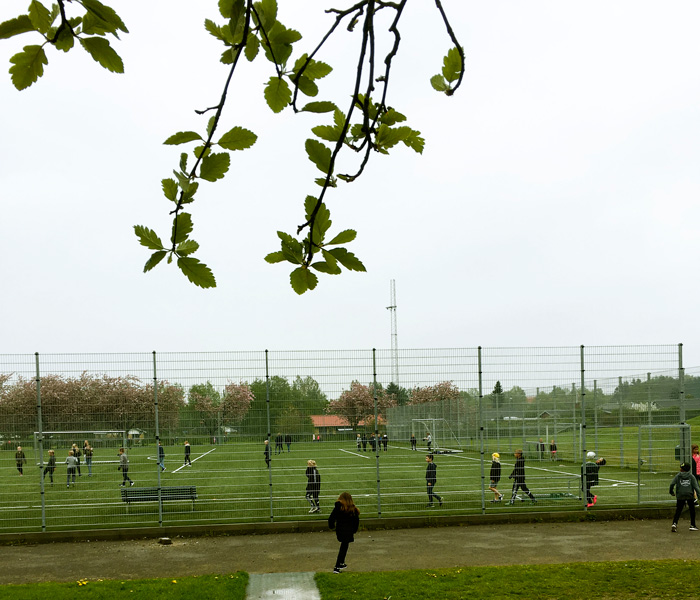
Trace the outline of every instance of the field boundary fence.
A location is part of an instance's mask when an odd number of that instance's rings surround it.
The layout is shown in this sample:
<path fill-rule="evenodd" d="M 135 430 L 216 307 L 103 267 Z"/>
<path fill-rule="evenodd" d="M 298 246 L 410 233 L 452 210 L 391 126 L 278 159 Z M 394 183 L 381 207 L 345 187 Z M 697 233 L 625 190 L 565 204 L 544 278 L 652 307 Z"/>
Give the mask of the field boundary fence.
<path fill-rule="evenodd" d="M 669 501 L 667 486 L 681 463 L 691 461 L 694 420 L 700 418 L 700 368 L 684 368 L 682 343 L 665 345 L 358 350 L 47 354 L 0 355 L 0 528 L 0 533 L 178 525 L 206 525 L 318 518 L 345 489 L 358 497 L 364 515 L 383 517 L 415 515 L 438 509 L 449 514 L 469 514 L 538 508 L 588 510 L 585 487 L 587 464 L 603 457 L 595 503 L 618 507 Z M 521 451 L 531 498 L 520 489 L 510 490 L 517 452 Z M 426 478 L 426 455 L 432 453 L 438 476 L 432 491 Z M 142 490 L 136 493 L 119 492 L 127 487 Z"/>

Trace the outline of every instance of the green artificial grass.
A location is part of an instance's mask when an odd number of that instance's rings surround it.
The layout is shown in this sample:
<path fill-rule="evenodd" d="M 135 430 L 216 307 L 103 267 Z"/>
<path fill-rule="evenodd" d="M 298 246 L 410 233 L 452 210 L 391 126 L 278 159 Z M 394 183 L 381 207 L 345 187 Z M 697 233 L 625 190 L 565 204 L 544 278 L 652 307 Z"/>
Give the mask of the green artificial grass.
<path fill-rule="evenodd" d="M 56 448 L 57 463 L 53 487 L 46 477 L 42 499 L 40 470 L 33 448 L 24 446 L 28 461 L 22 477 L 16 472 L 13 451 L 0 452 L 0 533 L 40 532 L 44 521 L 47 531 L 78 530 L 189 525 L 205 525 L 325 519 L 341 491 L 350 491 L 362 513 L 362 518 L 478 514 L 492 511 L 533 510 L 530 502 L 518 502 L 511 508 L 506 502 L 490 503 L 494 495 L 485 488 L 482 507 L 482 484 L 488 488 L 490 460 L 484 463 L 483 476 L 479 453 L 468 449 L 460 453 L 434 456 L 439 471 L 436 492 L 445 498 L 443 508 L 426 509 L 425 450 L 413 452 L 405 442 L 391 443 L 387 452 L 357 451 L 354 441 L 294 442 L 290 452 L 272 456 L 271 470 L 266 469 L 262 444 L 234 439 L 222 445 L 192 445 L 192 467 L 183 467 L 183 445 L 165 445 L 167 471 L 159 473 L 154 445 L 129 448 L 129 475 L 137 487 L 196 485 L 198 497 L 194 504 L 188 501 L 164 502 L 161 514 L 157 502 L 134 503 L 129 507 L 121 500 L 116 448 L 95 448 L 92 478 L 88 476 L 85 464 L 74 486 L 66 488 L 65 448 Z M 616 432 L 606 431 L 606 449 L 598 453 L 608 458 L 608 465 L 601 469 L 597 508 L 635 506 L 640 502 L 663 502 L 672 505 L 667 486 L 677 469 L 670 440 L 664 444 L 664 463 L 638 472 L 636 468 L 621 468 L 613 452 Z M 527 484 L 538 499 L 536 510 L 582 510 L 579 483 L 580 464 L 569 461 L 550 461 L 548 455 L 543 459 L 526 458 Z M 315 459 L 322 477 L 320 514 L 310 515 L 305 495 L 306 481 L 305 472 L 307 459 Z M 502 478 L 498 488 L 509 499 L 513 455 L 505 448 L 501 448 Z M 381 491 L 381 507 L 376 499 L 378 486 Z M 632 442 L 623 450 L 630 457 Z M 562 436 L 560 448 L 570 443 Z"/>
<path fill-rule="evenodd" d="M 661 561 L 643 561 L 580 563 L 550 565 L 486 567 L 367 573 L 344 573 L 340 575 L 319 572 L 315 577 L 323 600 L 424 600 L 429 597 L 443 600 L 501 600 L 527 598 L 541 600 L 576 600 L 580 599 L 625 600 L 652 599 L 695 600 L 700 594 L 697 574 L 700 567 L 700 561 L 665 560 Z"/>
<path fill-rule="evenodd" d="M 25 600 L 78 600 L 82 599 L 91 600 L 103 599 L 118 600 L 122 598 L 152 600 L 156 598 L 166 598 L 170 600 L 191 600 L 202 598 L 209 600 L 245 600 L 248 574 L 243 572 L 238 572 L 233 574 L 221 575 L 212 575 L 171 579 L 148 579 L 123 581 L 115 580 L 81 580 L 70 583 L 41 583 L 0 586 L 0 599 Z"/>

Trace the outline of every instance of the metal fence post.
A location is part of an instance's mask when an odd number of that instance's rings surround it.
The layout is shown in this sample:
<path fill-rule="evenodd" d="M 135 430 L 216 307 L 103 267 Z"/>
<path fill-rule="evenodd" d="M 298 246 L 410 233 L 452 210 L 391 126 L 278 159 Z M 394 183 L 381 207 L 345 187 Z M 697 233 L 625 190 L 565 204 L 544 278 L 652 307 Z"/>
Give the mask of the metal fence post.
<path fill-rule="evenodd" d="M 268 469 L 269 490 L 270 506 L 270 521 L 274 521 L 273 502 L 273 495 L 272 472 L 271 466 L 272 460 L 272 455 L 271 448 L 269 447 L 271 436 L 270 402 L 270 384 L 269 363 L 268 356 L 269 352 L 266 348 L 265 353 L 266 388 L 266 400 L 267 422 L 267 437 L 266 437 L 268 445 L 267 450 L 269 458 L 270 459 L 267 465 Z"/>
<path fill-rule="evenodd" d="M 652 463 L 653 456 L 652 447 L 652 422 L 651 381 L 651 373 L 647 373 L 647 390 L 648 412 L 648 421 L 649 431 L 648 435 L 649 441 L 648 447 L 649 455 L 649 470 L 653 472 Z"/>
<path fill-rule="evenodd" d="M 480 460 L 481 482 L 481 496 L 482 514 L 485 513 L 485 479 L 484 456 L 484 437 L 483 414 L 482 408 L 483 400 L 482 369 L 482 349 L 480 345 L 478 348 L 478 377 L 479 399 L 479 413 L 480 449 Z"/>
<path fill-rule="evenodd" d="M 619 421 L 619 432 L 620 454 L 620 468 L 624 468 L 624 422 L 623 415 L 622 392 L 622 379 L 621 375 L 618 379 L 618 399 Z"/>
<path fill-rule="evenodd" d="M 44 480 L 43 440 L 42 404 L 41 401 L 41 384 L 40 371 L 39 352 L 35 353 L 36 375 L 37 411 L 37 425 L 38 437 L 40 485 L 41 505 L 41 522 L 42 532 L 46 531 L 45 493 Z"/>
<path fill-rule="evenodd" d="M 594 449 L 596 453 L 599 451 L 598 440 L 598 413 L 597 390 L 597 380 L 594 380 L 593 396 L 594 398 L 594 437 L 595 445 Z"/>
<path fill-rule="evenodd" d="M 163 527 L 163 506 L 161 481 L 160 452 L 159 448 L 160 444 L 159 423 L 157 384 L 157 364 L 156 351 L 153 351 L 153 376 L 154 398 L 155 433 L 156 441 L 156 465 L 158 473 L 157 479 L 158 491 L 158 515 L 159 527 Z"/>
<path fill-rule="evenodd" d="M 379 460 L 381 442 L 379 437 L 378 424 L 378 388 L 377 379 L 376 356 L 376 349 L 372 348 L 373 374 L 373 384 L 374 405 L 375 437 L 376 442 L 375 447 L 377 495 L 377 505 L 378 517 L 381 517 L 381 505 L 380 482 L 380 458 Z"/>
<path fill-rule="evenodd" d="M 583 492 L 583 498 L 587 507 L 587 492 L 586 469 L 586 460 L 587 456 L 586 445 L 586 423 L 585 400 L 585 374 L 584 351 L 584 345 L 580 345 L 580 376 L 581 402 L 581 441 L 582 453 L 581 462 L 582 466 L 581 471 L 581 480 Z"/>

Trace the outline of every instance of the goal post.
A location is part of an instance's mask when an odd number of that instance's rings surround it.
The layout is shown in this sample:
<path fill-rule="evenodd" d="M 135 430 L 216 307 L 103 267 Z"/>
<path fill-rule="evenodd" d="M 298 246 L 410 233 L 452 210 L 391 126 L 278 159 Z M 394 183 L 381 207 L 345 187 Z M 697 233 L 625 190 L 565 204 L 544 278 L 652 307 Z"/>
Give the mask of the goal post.
<path fill-rule="evenodd" d="M 418 439 L 423 439 L 430 433 L 432 440 L 432 445 L 434 450 L 443 449 L 447 449 L 447 444 L 452 443 L 461 449 L 462 447 L 458 438 L 454 433 L 447 419 L 441 418 L 429 418 L 425 419 L 412 419 L 411 425 L 412 433 Z"/>
<path fill-rule="evenodd" d="M 55 431 L 33 432 L 33 439 L 34 450 L 37 464 L 41 464 L 40 447 L 41 440 L 41 448 L 45 455 L 50 449 L 68 452 L 74 443 L 82 450 L 85 439 L 98 454 L 101 449 L 127 447 L 127 430 L 79 430 L 77 431 Z M 93 464 L 98 463 L 108 463 L 117 462 L 114 460 L 93 460 Z M 46 462 L 46 455 L 43 460 Z"/>

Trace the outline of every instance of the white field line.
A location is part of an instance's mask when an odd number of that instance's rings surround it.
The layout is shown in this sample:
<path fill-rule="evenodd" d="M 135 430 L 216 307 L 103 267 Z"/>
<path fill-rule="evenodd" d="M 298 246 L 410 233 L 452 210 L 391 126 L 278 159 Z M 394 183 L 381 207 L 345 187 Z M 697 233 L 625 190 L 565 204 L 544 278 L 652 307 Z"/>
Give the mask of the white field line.
<path fill-rule="evenodd" d="M 541 471 L 574 477 L 578 478 L 580 475 L 564 471 L 528 465 L 528 469 Z M 637 486 L 637 482 L 632 482 L 624 480 L 619 480 L 610 478 L 600 477 L 600 480 L 622 484 Z M 480 462 L 480 459 L 478 459 L 466 456 L 461 456 L 453 454 L 443 455 L 462 459 L 474 462 Z M 504 466 L 513 466 L 513 463 L 500 463 Z M 485 462 L 485 473 L 487 472 L 486 468 L 491 466 Z"/>
<path fill-rule="evenodd" d="M 213 449 L 199 456 L 192 460 L 190 461 L 193 463 L 202 458 L 206 456 L 212 452 L 216 450 L 216 448 L 213 448 Z M 185 464 L 183 464 L 183 465 L 176 469 L 170 472 L 175 473 L 176 473 L 185 468 Z"/>
<path fill-rule="evenodd" d="M 366 459 L 370 459 L 370 456 L 365 455 L 354 452 L 348 451 L 350 450 L 341 449 L 342 452 L 345 452 L 349 454 L 361 457 Z"/>

